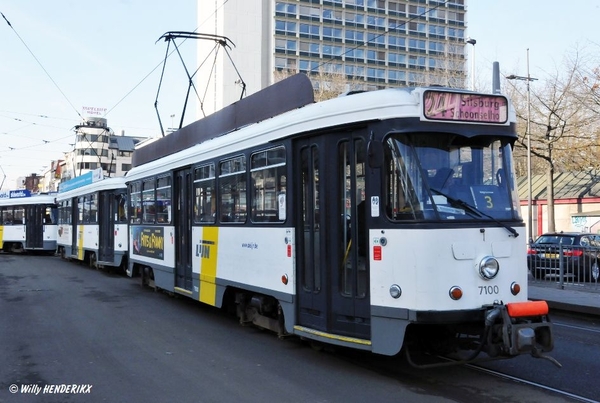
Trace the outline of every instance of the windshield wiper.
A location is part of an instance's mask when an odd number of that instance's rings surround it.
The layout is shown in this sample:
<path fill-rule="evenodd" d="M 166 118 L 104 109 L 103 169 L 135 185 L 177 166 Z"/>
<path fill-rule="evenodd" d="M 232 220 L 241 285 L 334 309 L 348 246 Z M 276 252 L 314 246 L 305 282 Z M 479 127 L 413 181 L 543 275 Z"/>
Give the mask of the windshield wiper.
<path fill-rule="evenodd" d="M 496 223 L 500 225 L 509 231 L 515 238 L 519 236 L 519 233 L 515 229 L 508 225 L 498 220 L 494 217 L 485 213 L 473 206 L 463 201 L 464 200 L 454 198 L 434 188 L 430 188 L 433 192 L 439 195 L 443 196 L 449 201 L 451 206 L 456 207 L 460 207 L 464 210 L 469 212 L 473 215 L 481 217 L 485 217 L 490 219 Z"/>

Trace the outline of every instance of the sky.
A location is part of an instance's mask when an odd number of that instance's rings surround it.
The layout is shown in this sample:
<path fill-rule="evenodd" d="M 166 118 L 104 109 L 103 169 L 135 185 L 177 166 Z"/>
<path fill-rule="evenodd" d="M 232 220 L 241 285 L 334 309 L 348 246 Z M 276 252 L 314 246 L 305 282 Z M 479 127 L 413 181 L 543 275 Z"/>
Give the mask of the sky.
<path fill-rule="evenodd" d="M 3 190 L 15 189 L 17 177 L 43 173 L 52 160 L 59 160 L 65 152 L 72 150 L 75 139 L 74 127 L 90 116 L 86 111 L 96 107 L 116 134 L 149 137 L 160 136 L 160 128 L 154 104 L 158 94 L 158 113 L 165 128 L 177 126 L 182 114 L 188 80 L 177 53 L 172 54 L 167 61 L 162 85 L 158 92 L 167 43 L 158 39 L 167 31 L 202 31 L 202 21 L 198 21 L 196 0 L 106 0 L 99 2 L 72 0 L 0 0 L 0 11 L 12 26 L 0 17 L 0 181 Z M 502 75 L 527 75 L 527 48 L 529 52 L 531 76 L 541 80 L 561 68 L 564 58 L 578 49 L 600 54 L 600 31 L 596 20 L 600 13 L 600 0 L 467 0 L 467 35 L 476 40 L 475 46 L 468 46 L 467 57 L 475 57 L 475 81 L 478 89 L 491 89 L 492 63 L 498 60 Z M 178 42 L 182 56 L 191 70 L 197 67 L 195 41 Z M 185 115 L 184 125 L 195 120 L 195 107 L 192 102 Z"/>

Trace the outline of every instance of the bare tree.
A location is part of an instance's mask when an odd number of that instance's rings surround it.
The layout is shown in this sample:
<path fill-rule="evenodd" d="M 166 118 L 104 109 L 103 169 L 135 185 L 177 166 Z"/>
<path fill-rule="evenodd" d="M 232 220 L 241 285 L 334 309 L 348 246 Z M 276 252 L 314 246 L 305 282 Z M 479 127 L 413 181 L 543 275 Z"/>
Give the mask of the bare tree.
<path fill-rule="evenodd" d="M 555 231 L 554 206 L 554 173 L 572 170 L 580 171 L 598 165 L 594 157 L 599 149 L 598 134 L 597 130 L 599 114 L 589 106 L 591 92 L 582 85 L 583 62 L 577 52 L 573 57 L 566 58 L 563 71 L 557 70 L 546 79 L 542 88 L 531 86 L 531 114 L 530 118 L 531 154 L 537 163 L 531 165 L 534 173 L 546 172 L 548 215 L 548 231 Z M 513 100 L 522 128 L 526 124 L 528 104 L 525 100 L 526 94 L 522 87 L 514 87 Z M 514 155 L 526 155 L 526 135 L 518 137 L 517 145 L 522 150 Z"/>

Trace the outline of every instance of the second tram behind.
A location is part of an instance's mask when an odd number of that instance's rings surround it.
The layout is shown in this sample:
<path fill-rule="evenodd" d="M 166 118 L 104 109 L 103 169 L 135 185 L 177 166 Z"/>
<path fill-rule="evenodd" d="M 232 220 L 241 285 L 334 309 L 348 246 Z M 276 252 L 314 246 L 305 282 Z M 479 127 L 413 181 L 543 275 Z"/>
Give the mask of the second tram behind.
<path fill-rule="evenodd" d="M 64 258 L 82 261 L 92 267 L 113 269 L 126 266 L 128 250 L 128 227 L 126 215 L 126 186 L 123 177 L 101 179 L 94 181 L 93 172 L 60 184 L 57 198 L 59 216 L 58 227 L 58 253 Z"/>
<path fill-rule="evenodd" d="M 33 194 L 28 190 L 21 189 L 8 191 L 0 197 L 0 250 L 7 252 L 43 251 L 54 254 L 57 246 L 57 210 L 53 194 Z"/>
<path fill-rule="evenodd" d="M 515 112 L 505 96 L 434 87 L 393 89 L 359 93 L 307 105 L 260 121 L 211 132 L 218 114 L 208 123 L 198 122 L 180 129 L 183 138 L 206 137 L 178 150 L 164 153 L 178 138 L 169 136 L 134 154 L 134 168 L 127 174 L 130 226 L 128 275 L 141 275 L 144 283 L 218 307 L 233 306 L 241 320 L 287 335 L 390 355 L 427 349 L 439 353 L 460 352 L 468 362 L 483 352 L 492 357 L 508 357 L 528 353 L 538 357 L 553 348 L 552 329 L 545 301 L 528 302 L 525 227 L 520 213 L 511 149 L 517 137 Z M 282 88 L 280 92 L 258 93 L 234 104 L 236 114 L 281 101 L 298 90 Z M 230 109 L 222 114 L 224 121 L 233 121 Z"/>

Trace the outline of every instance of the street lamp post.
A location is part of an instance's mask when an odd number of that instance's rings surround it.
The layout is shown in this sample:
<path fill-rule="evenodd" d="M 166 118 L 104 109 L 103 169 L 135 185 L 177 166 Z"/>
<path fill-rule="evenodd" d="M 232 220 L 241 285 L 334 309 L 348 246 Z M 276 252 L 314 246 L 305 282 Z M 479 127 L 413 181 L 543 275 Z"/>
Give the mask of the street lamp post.
<path fill-rule="evenodd" d="M 532 185 L 531 181 L 532 177 L 531 159 L 531 139 L 530 130 L 531 112 L 530 89 L 530 82 L 538 79 L 530 76 L 529 65 L 529 49 L 527 49 L 527 77 L 522 76 L 510 75 L 506 77 L 509 80 L 522 80 L 527 82 L 527 112 L 526 133 L 527 155 L 527 177 L 528 199 L 528 208 L 527 212 L 528 228 L 528 242 L 532 243 Z"/>
<path fill-rule="evenodd" d="M 475 48 L 476 40 L 472 38 L 468 37 L 466 41 L 467 44 L 471 44 L 473 46 L 473 50 L 471 58 L 471 90 L 474 90 L 475 88 L 474 72 L 475 68 Z"/>

